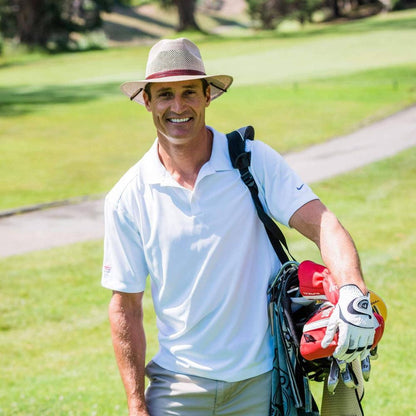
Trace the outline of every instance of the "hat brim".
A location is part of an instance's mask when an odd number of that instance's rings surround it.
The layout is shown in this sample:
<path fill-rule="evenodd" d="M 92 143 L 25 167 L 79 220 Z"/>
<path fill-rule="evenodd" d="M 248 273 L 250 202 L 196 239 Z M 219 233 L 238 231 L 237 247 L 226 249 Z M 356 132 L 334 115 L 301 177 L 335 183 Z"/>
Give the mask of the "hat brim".
<path fill-rule="evenodd" d="M 207 75 L 183 75 L 179 76 L 172 76 L 147 80 L 131 81 L 123 83 L 120 87 L 122 92 L 132 100 L 140 104 L 144 105 L 143 96 L 143 91 L 147 83 L 176 82 L 199 79 L 206 79 L 210 86 L 211 94 L 211 100 L 217 98 L 225 92 L 229 88 L 233 81 L 233 77 L 226 75 L 215 75 L 211 76 Z"/>

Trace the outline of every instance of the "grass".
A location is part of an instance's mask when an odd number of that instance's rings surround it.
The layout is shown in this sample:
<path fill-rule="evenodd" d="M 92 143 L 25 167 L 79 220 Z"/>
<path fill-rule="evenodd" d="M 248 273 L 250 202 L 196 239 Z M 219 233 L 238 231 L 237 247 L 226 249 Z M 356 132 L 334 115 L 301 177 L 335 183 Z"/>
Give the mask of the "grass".
<path fill-rule="evenodd" d="M 0 334 L 0 357 L 2 372 L 0 379 L 0 415 L 105 415 L 120 414 L 117 410 L 123 403 L 123 394 L 114 360 L 110 353 L 111 347 L 106 309 L 110 294 L 107 290 L 100 289 L 98 277 L 100 272 L 101 252 L 101 243 L 87 243 L 50 251 L 35 253 L 28 256 L 14 257 L 4 261 L 8 271 L 1 289 L 2 296 Z M 148 341 L 153 352 L 156 344 L 155 338 L 150 335 Z M 146 299 L 145 314 L 149 317 L 149 300 Z"/>
<path fill-rule="evenodd" d="M 26 416 L 31 415 L 76 416 L 125 414 L 125 396 L 114 360 L 107 318 L 107 309 L 110 293 L 99 286 L 103 242 L 98 241 L 1 259 L 0 304 L 0 415 Z M 386 301 L 389 313 L 384 337 L 379 348 L 380 360 L 374 361 L 371 379 L 366 385 L 364 404 L 366 415 L 380 414 L 392 416 L 414 415 L 412 390 L 416 379 L 412 361 L 416 331 L 410 317 L 415 316 L 416 306 L 404 295 L 413 291 L 413 275 L 416 269 L 414 257 L 416 238 L 412 231 L 416 220 L 416 214 L 413 208 L 416 202 L 416 149 L 413 148 L 395 157 L 318 184 L 314 188 L 324 202 L 334 210 L 353 236 L 360 252 L 368 285 Z M 286 230 L 291 249 L 297 258 L 319 260 L 317 250 L 306 240 Z M 153 312 L 148 289 L 145 298 L 145 312 L 148 347 L 148 359 L 156 352 L 157 344 Z"/>
<path fill-rule="evenodd" d="M 191 35 L 200 45 L 209 73 L 232 73 L 236 80 L 229 93 L 211 105 L 208 111 L 208 123 L 225 132 L 249 123 L 256 127 L 257 135 L 282 152 L 298 149 L 351 131 L 365 124 L 393 113 L 416 102 L 416 57 L 413 40 L 416 33 L 416 11 L 406 11 L 338 25 L 319 25 L 285 33 L 249 33 L 240 37 Z M 123 81 L 143 76 L 148 45 L 81 53 L 46 56 L 41 54 L 0 56 L 0 210 L 80 196 L 101 194 L 107 191 L 117 180 L 148 148 L 155 135 L 149 114 L 142 108 L 121 95 L 118 86 Z"/>

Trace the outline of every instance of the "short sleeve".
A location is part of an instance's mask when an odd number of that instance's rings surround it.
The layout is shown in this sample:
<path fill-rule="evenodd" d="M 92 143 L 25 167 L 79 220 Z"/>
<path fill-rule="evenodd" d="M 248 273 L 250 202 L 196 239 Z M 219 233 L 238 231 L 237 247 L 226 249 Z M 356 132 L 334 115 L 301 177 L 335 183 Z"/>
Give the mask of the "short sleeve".
<path fill-rule="evenodd" d="M 115 204 L 107 197 L 105 203 L 104 217 L 105 221 L 104 254 L 102 277 L 102 286 L 108 289 L 130 293 L 144 292 L 148 270 L 146 263 L 140 234 L 136 226 L 127 213 L 119 204 Z"/>
<path fill-rule="evenodd" d="M 259 187 L 260 193 L 260 197 L 266 210 L 273 218 L 282 224 L 288 226 L 290 218 L 300 208 L 307 203 L 318 198 L 311 189 L 290 167 L 280 154 L 266 144 L 260 141 L 251 141 L 252 159 L 251 163 L 252 169 L 252 173 Z"/>

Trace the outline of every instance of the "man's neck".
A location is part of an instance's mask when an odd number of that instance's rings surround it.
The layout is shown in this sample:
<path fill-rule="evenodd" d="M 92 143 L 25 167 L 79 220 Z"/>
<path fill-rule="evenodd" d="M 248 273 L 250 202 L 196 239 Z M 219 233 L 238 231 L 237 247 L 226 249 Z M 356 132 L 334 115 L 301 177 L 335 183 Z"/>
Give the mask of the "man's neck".
<path fill-rule="evenodd" d="M 206 126 L 198 137 L 184 145 L 174 145 L 167 140 L 164 140 L 159 137 L 158 144 L 158 152 L 160 160 L 167 170 L 179 184 L 188 189 L 194 189 L 198 174 L 202 166 L 210 159 L 212 150 L 213 140 L 213 134 Z"/>

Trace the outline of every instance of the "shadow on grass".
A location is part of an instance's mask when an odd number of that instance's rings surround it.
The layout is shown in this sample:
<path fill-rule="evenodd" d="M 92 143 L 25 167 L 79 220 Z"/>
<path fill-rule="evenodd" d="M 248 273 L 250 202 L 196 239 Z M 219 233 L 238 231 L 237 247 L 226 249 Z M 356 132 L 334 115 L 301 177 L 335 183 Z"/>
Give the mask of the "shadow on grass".
<path fill-rule="evenodd" d="M 386 31 L 412 31 L 416 30 L 416 12 L 408 16 L 396 16 L 393 12 L 385 19 L 381 19 L 376 16 L 366 18 L 334 22 L 316 25 L 313 24 L 302 29 L 288 32 L 282 32 L 278 29 L 273 31 L 268 31 L 260 30 L 251 35 L 234 36 L 230 39 L 225 35 L 213 35 L 218 40 L 226 42 L 230 40 L 240 40 L 247 42 L 257 42 L 263 39 L 294 39 L 311 38 L 315 36 L 331 35 L 344 35 L 363 34 L 369 32 Z"/>
<path fill-rule="evenodd" d="M 4 117 L 10 117 L 24 115 L 38 110 L 40 106 L 68 104 L 92 101 L 107 96 L 119 94 L 119 82 L 115 83 L 72 85 L 35 87 L 0 87 L 0 114 Z"/>
<path fill-rule="evenodd" d="M 318 28 L 311 27 L 301 31 L 286 33 L 279 33 L 278 36 L 288 38 L 298 38 L 312 36 L 329 34 L 327 35 L 360 34 L 368 32 L 384 31 L 386 30 L 391 31 L 416 30 L 416 18 L 412 16 L 395 19 L 393 13 L 390 19 L 380 19 L 376 17 L 358 19 L 341 22 L 334 22 Z"/>
<path fill-rule="evenodd" d="M 112 41 L 123 42 L 127 42 L 132 40 L 136 38 L 147 39 L 153 39 L 151 40 L 159 39 L 158 35 L 140 29 L 135 27 L 127 26 L 118 23 L 106 21 L 103 27 L 106 33 L 107 38 Z"/>
<path fill-rule="evenodd" d="M 25 61 L 15 62 L 17 61 L 14 61 L 10 62 L 6 62 L 0 63 L 0 70 L 3 69 L 5 69 L 10 67 L 14 67 L 23 66 L 28 64 L 29 63 Z"/>
<path fill-rule="evenodd" d="M 351 20 L 347 22 L 339 24 L 335 24 L 325 29 L 330 33 L 347 33 L 364 32 L 376 30 L 416 30 L 416 20 L 413 16 L 404 18 L 395 19 L 385 19 L 387 20 L 371 17 L 373 18 Z M 390 16 L 394 17 L 394 13 Z"/>
<path fill-rule="evenodd" d="M 247 25 L 232 19 L 228 19 L 223 17 L 218 16 L 210 15 L 210 18 L 213 20 L 220 26 L 238 27 L 240 28 L 247 29 L 250 27 Z"/>
<path fill-rule="evenodd" d="M 172 24 L 167 22 L 147 15 L 143 15 L 137 12 L 132 8 L 126 7 L 117 7 L 114 11 L 121 15 L 139 20 L 140 21 L 151 24 L 161 27 L 169 29 L 175 29 L 175 26 Z"/>

